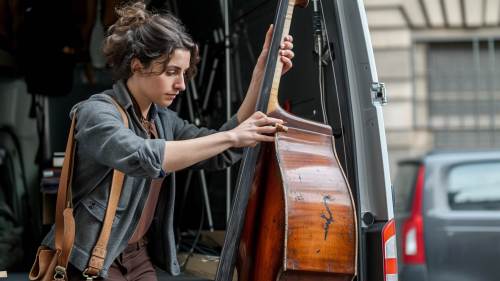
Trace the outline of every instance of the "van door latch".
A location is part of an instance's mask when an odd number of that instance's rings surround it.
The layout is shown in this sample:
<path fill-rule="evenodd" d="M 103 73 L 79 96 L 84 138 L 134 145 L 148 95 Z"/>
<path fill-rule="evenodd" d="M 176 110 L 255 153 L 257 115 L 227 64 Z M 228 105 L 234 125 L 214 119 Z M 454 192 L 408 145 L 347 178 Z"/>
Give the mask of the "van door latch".
<path fill-rule="evenodd" d="M 372 96 L 374 101 L 377 101 L 383 105 L 386 105 L 388 101 L 386 93 L 385 83 L 379 82 L 372 82 L 371 87 Z"/>

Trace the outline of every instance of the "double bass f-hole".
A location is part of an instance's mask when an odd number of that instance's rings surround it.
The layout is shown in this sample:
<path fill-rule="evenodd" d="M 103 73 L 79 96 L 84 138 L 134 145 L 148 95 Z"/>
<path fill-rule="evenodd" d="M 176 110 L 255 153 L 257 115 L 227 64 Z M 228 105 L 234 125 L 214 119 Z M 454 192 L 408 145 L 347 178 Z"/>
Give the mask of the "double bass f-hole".
<path fill-rule="evenodd" d="M 331 200 L 333 201 L 333 199 L 331 199 L 329 195 L 324 195 L 323 198 L 323 202 L 325 207 L 326 213 L 327 211 L 328 216 L 324 213 L 321 214 L 321 217 L 325 220 L 324 229 L 324 239 L 326 242 L 327 238 L 329 229 L 331 223 L 334 221 L 332 212 L 329 207 L 328 205 L 328 201 Z"/>

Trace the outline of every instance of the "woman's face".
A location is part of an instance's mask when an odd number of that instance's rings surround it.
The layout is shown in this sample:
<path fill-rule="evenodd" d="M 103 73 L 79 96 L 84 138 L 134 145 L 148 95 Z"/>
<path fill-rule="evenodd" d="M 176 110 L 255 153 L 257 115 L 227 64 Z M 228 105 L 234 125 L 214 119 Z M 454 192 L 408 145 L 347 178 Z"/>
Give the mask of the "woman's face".
<path fill-rule="evenodd" d="M 163 107 L 171 105 L 173 101 L 180 91 L 184 91 L 186 87 L 185 74 L 190 65 L 190 51 L 183 49 L 176 49 L 171 55 L 170 59 L 163 73 L 157 75 L 164 67 L 162 60 L 153 61 L 148 69 L 143 70 L 143 72 L 134 72 L 134 75 L 137 80 L 137 85 L 139 89 L 139 94 L 146 98 L 151 102 Z"/>

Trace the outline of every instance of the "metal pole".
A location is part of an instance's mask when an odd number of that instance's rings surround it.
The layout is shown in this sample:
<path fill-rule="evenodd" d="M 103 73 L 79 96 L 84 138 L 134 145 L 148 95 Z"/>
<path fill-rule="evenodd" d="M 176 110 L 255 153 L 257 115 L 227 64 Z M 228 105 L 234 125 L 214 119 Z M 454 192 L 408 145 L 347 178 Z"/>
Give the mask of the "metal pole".
<path fill-rule="evenodd" d="M 229 18 L 229 6 L 228 0 L 222 0 L 224 23 L 225 45 L 226 72 L 226 119 L 230 121 L 231 115 L 231 75 L 230 46 Z M 231 168 L 227 168 L 226 173 L 226 221 L 228 221 L 230 212 L 231 204 Z"/>
<path fill-rule="evenodd" d="M 497 98 L 497 79 L 491 79 L 492 83 L 491 88 L 491 108 L 492 106 L 491 115 L 491 123 L 490 127 L 492 132 L 492 141 L 491 146 L 494 147 L 496 146 L 496 120 Z M 490 38 L 488 42 L 489 46 L 490 64 L 490 70 L 493 75 L 497 74 L 496 73 L 496 64 L 495 59 L 496 61 L 495 50 L 495 43 L 494 39 Z"/>
<path fill-rule="evenodd" d="M 213 222 L 210 203 L 205 175 L 204 170 L 200 170 L 196 172 L 198 172 L 200 177 L 200 181 L 206 210 L 207 213 L 208 223 L 211 233 L 214 231 Z M 191 80 L 187 88 L 186 93 L 186 97 L 188 105 L 188 112 L 192 123 L 198 126 L 200 121 L 194 114 L 194 110 L 192 102 L 194 98 L 193 96 L 197 97 L 196 91 L 195 84 L 193 80 Z M 191 178 L 191 169 L 188 175 L 189 182 Z M 186 188 L 187 189 L 188 185 Z"/>
<path fill-rule="evenodd" d="M 473 51 L 475 67 L 476 81 L 476 91 L 474 91 L 474 100 L 475 98 L 474 107 L 474 123 L 475 129 L 474 127 L 475 134 L 474 145 L 480 145 L 481 139 L 479 135 L 480 133 L 480 114 L 481 116 L 480 107 L 480 97 L 479 93 L 482 80 L 481 74 L 480 49 L 479 39 L 475 38 L 473 42 Z"/>

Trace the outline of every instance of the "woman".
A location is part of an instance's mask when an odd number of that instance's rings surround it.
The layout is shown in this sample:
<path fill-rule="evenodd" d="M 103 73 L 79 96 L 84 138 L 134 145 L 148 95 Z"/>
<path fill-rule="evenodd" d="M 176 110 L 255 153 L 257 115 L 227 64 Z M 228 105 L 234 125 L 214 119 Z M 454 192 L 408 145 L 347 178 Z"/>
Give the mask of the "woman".
<path fill-rule="evenodd" d="M 169 173 L 191 166 L 202 168 L 221 169 L 234 163 L 241 157 L 236 148 L 253 146 L 262 141 L 273 141 L 272 135 L 276 130 L 275 124 L 283 122 L 254 111 L 272 32 L 271 26 L 267 33 L 263 49 L 257 62 L 247 94 L 236 115 L 217 131 L 196 127 L 181 119 L 172 111 L 167 108 L 181 91 L 185 90 L 187 80 L 194 74 L 198 56 L 198 49 L 179 21 L 170 15 L 154 14 L 146 11 L 144 3 L 135 3 L 117 10 L 120 17 L 110 29 L 104 44 L 104 53 L 115 74 L 116 82 L 111 90 L 95 95 L 75 106 L 72 111 L 77 119 L 75 138 L 77 142 L 76 158 L 72 186 L 76 230 L 75 243 L 70 257 L 69 280 L 84 280 L 83 274 L 88 264 L 91 253 L 100 232 L 109 194 L 112 170 L 117 169 L 126 174 L 111 232 L 103 267 L 98 276 L 107 280 L 158 280 L 146 249 L 144 236 L 151 225 L 163 178 Z M 285 72 L 292 67 L 292 37 L 288 36 L 282 44 L 280 53 Z M 171 274 L 179 274 L 179 268 L 176 260 L 173 239 L 167 239 L 168 248 L 173 249 L 169 270 Z M 126 128 L 112 98 L 126 111 L 130 129 Z M 54 234 L 52 229 L 41 244 L 53 246 Z"/>

